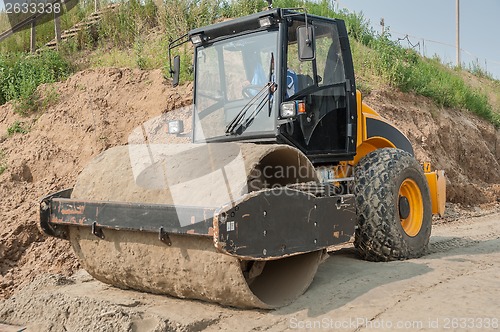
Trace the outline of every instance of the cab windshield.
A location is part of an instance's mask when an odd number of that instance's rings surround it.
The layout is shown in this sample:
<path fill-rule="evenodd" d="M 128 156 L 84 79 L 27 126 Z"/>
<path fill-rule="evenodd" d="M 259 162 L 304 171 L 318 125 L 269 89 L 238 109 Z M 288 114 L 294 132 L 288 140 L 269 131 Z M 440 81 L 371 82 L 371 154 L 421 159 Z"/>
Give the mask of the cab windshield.
<path fill-rule="evenodd" d="M 275 129 L 273 95 L 269 91 L 270 84 L 274 84 L 275 76 L 273 72 L 277 57 L 278 31 L 263 31 L 229 39 L 214 43 L 208 46 L 200 46 L 196 48 L 195 99 L 195 120 L 194 141 L 200 141 L 209 140 L 230 135 L 251 135 L 257 132 L 269 132 Z M 242 131 L 228 130 L 241 122 L 247 124 Z M 241 118 L 240 122 L 234 123 L 237 118 Z"/>

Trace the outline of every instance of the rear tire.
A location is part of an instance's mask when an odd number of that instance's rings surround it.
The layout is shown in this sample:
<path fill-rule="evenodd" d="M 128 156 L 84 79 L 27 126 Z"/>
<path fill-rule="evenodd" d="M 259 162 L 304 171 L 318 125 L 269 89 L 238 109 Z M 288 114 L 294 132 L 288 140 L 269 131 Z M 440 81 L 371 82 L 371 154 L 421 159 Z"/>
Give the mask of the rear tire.
<path fill-rule="evenodd" d="M 356 197 L 358 222 L 355 235 L 355 246 L 362 257 L 367 260 L 374 261 L 382 261 L 401 260 L 419 257 L 426 253 L 431 232 L 432 213 L 428 183 L 420 165 L 411 154 L 401 150 L 389 148 L 384 148 L 370 153 L 359 162 L 355 170 L 355 186 L 354 190 Z"/>

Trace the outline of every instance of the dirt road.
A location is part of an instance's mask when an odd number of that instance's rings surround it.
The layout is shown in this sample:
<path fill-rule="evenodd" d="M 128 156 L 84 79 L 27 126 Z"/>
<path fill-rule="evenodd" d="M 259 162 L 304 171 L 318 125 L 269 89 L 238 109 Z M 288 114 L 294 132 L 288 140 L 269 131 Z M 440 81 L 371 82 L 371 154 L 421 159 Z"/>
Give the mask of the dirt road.
<path fill-rule="evenodd" d="M 71 278 L 47 274 L 41 275 L 32 283 L 9 299 L 0 303 L 0 322 L 28 327 L 27 331 L 172 331 L 216 331 L 265 330 L 278 331 L 287 330 L 330 329 L 350 331 L 381 330 L 498 330 L 500 322 L 500 290 L 498 278 L 500 274 L 500 213 L 474 218 L 463 218 L 449 223 L 439 223 L 434 225 L 429 255 L 415 260 L 385 263 L 372 263 L 357 259 L 353 248 L 345 248 L 331 253 L 330 257 L 322 264 L 310 289 L 292 305 L 273 311 L 243 311 L 197 301 L 183 300 L 116 289 L 95 281 L 82 270 Z"/>

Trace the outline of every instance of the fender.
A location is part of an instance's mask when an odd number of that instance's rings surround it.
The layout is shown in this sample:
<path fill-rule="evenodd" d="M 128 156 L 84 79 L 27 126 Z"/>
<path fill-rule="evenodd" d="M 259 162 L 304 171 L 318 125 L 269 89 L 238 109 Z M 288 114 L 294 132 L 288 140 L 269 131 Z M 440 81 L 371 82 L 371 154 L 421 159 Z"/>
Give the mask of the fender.
<path fill-rule="evenodd" d="M 414 151 L 410 141 L 401 131 L 391 124 L 374 110 L 363 102 L 361 92 L 357 91 L 357 103 L 358 107 L 357 112 L 358 117 L 357 134 L 357 152 L 351 164 L 356 165 L 364 156 L 373 151 L 380 148 L 397 148 L 406 151 L 414 157 Z"/>
<path fill-rule="evenodd" d="M 405 151 L 409 153 L 414 157 L 414 151 L 412 146 L 408 138 L 396 128 L 387 122 L 386 122 L 381 119 L 377 119 L 369 117 L 366 117 L 366 123 L 365 121 L 366 131 L 366 139 L 369 140 L 375 137 L 381 137 L 386 139 L 394 145 L 394 147 Z"/>
<path fill-rule="evenodd" d="M 357 140 L 357 151 L 354 159 L 346 164 L 353 167 L 365 156 L 371 152 L 381 148 L 397 148 L 406 151 L 414 157 L 414 151 L 410 141 L 401 131 L 391 124 L 370 107 L 362 102 L 361 92 L 357 91 L 357 101 L 358 107 L 357 111 L 358 117 Z M 431 171 L 431 167 L 430 163 L 424 163 L 423 168 L 430 189 L 432 208 L 432 214 L 444 215 L 446 199 L 446 179 L 443 170 Z"/>

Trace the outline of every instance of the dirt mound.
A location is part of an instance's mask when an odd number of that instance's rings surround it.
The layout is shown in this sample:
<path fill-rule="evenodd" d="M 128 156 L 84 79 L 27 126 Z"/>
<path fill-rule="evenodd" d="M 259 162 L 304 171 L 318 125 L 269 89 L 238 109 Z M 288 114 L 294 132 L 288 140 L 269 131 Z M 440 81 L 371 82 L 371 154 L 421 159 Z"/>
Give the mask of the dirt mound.
<path fill-rule="evenodd" d="M 99 69 L 79 72 L 64 82 L 40 88 L 41 94 L 46 96 L 51 95 L 53 105 L 42 113 L 26 118 L 21 118 L 13 112 L 12 104 L 0 106 L 0 133 L 6 133 L 8 128 L 16 121 L 21 121 L 30 126 L 28 134 L 17 134 L 0 138 L 0 166 L 6 165 L 7 169 L 0 175 L 0 194 L 3 198 L 0 207 L 0 297 L 9 297 L 15 289 L 43 272 L 69 274 L 79 267 L 68 242 L 44 237 L 38 230 L 38 199 L 48 193 L 73 186 L 77 176 L 95 155 L 113 146 L 126 144 L 131 131 L 144 122 L 168 111 L 191 103 L 191 85 L 186 85 L 174 91 L 159 71 L 145 71 L 126 69 Z M 414 144 L 419 161 L 431 160 L 435 168 L 447 170 L 449 201 L 473 205 L 498 200 L 500 195 L 500 150 L 496 148 L 500 142 L 500 134 L 487 122 L 473 115 L 453 110 L 440 109 L 425 98 L 399 93 L 378 91 L 367 97 L 366 101 L 401 128 Z"/>
<path fill-rule="evenodd" d="M 491 124 L 475 115 L 465 111 L 440 108 L 431 101 L 424 97 L 392 91 L 378 91 L 366 97 L 364 101 L 391 121 L 407 135 L 414 147 L 417 159 L 421 162 L 430 161 L 435 169 L 445 169 L 447 178 L 447 201 L 472 206 L 486 203 L 500 201 L 500 131 Z"/>
<path fill-rule="evenodd" d="M 41 114 L 36 114 L 28 118 L 21 118 L 13 112 L 13 107 L 9 104 L 0 107 L 0 135 L 5 134 L 0 141 L 0 165 L 7 165 L 6 169 L 0 176 L 0 194 L 3 198 L 0 207 L 0 297 L 9 296 L 20 283 L 30 281 L 38 274 L 45 271 L 69 273 L 79 266 L 68 243 L 44 237 L 38 230 L 38 199 L 49 193 L 73 186 L 77 175 L 92 158 L 109 147 L 126 144 L 128 136 L 133 129 L 145 121 L 173 108 L 191 104 L 191 86 L 182 87 L 174 91 L 159 71 L 145 71 L 125 69 L 100 69 L 79 72 L 64 82 L 39 88 L 43 95 L 56 93 L 54 105 Z M 7 129 L 16 121 L 23 121 L 25 127 L 32 126 L 26 135 L 17 134 L 7 137 Z"/>

